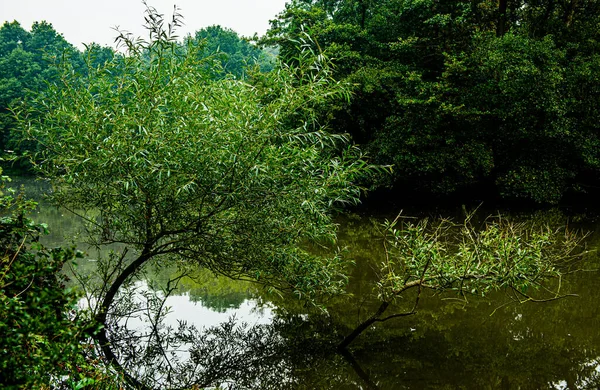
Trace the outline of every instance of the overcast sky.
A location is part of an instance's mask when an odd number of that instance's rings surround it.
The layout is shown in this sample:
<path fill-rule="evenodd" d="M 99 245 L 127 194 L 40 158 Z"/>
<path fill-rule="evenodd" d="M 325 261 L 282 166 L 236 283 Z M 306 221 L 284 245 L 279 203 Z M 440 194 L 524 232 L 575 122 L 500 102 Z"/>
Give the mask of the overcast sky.
<path fill-rule="evenodd" d="M 33 22 L 45 20 L 51 23 L 58 32 L 63 34 L 67 41 L 82 49 L 82 43 L 94 42 L 104 45 L 112 46 L 116 34 L 113 28 L 117 26 L 138 36 L 147 37 L 141 26 L 143 22 L 144 7 L 141 0 L 0 0 L 0 22 L 17 20 L 25 29 L 29 30 Z M 181 28 L 178 35 L 183 36 L 210 25 L 219 25 L 233 29 L 241 35 L 250 36 L 255 33 L 262 34 L 269 28 L 269 20 L 274 18 L 285 6 L 286 0 L 148 0 L 148 4 L 153 6 L 169 20 L 175 4 L 179 7 L 184 17 L 185 26 Z"/>

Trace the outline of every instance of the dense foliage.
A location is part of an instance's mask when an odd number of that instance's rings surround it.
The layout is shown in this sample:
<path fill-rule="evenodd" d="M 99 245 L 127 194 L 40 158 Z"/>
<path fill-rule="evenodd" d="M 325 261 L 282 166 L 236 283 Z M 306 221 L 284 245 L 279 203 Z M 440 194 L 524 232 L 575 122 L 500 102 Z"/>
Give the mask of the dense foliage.
<path fill-rule="evenodd" d="M 168 260 L 200 267 L 236 278 L 249 278 L 304 297 L 340 291 L 345 281 L 341 257 L 316 255 L 303 247 L 307 241 L 335 241 L 336 227 L 331 218 L 332 210 L 359 201 L 359 181 L 372 170 L 343 136 L 329 134 L 315 114 L 331 100 L 346 95 L 344 84 L 332 81 L 326 59 L 303 51 L 294 67 L 284 66 L 257 79 L 256 86 L 231 78 L 213 79 L 211 69 L 213 60 L 196 54 L 201 47 L 189 43 L 183 51 L 171 34 L 180 21 L 177 14 L 166 31 L 164 20 L 154 9 L 148 7 L 149 42 L 121 37 L 129 52 L 122 58 L 96 68 L 89 66 L 83 78 L 66 63 L 59 84 L 14 109 L 21 132 L 42 145 L 35 164 L 40 174 L 51 178 L 56 186 L 51 198 L 59 205 L 81 214 L 89 223 L 94 244 L 123 244 L 137 251 L 132 262 L 117 264 L 98 304 L 96 319 L 107 326 L 111 307 L 121 286 L 147 262 Z M 95 337 L 107 360 L 123 372 L 117 355 L 111 348 L 111 328 L 105 327 Z M 124 373 L 132 384 L 144 387 L 134 372 Z"/>
<path fill-rule="evenodd" d="M 58 73 L 52 65 L 61 59 L 63 55 L 75 51 L 74 47 L 70 44 L 46 22 L 34 23 L 30 32 L 22 28 L 17 21 L 10 23 L 6 22 L 0 29 L 0 150 L 8 149 L 10 139 L 15 137 L 11 132 L 14 126 L 12 115 L 8 110 L 9 106 L 13 101 L 23 98 L 28 91 L 39 92 L 45 89 L 46 85 L 57 80 Z"/>
<path fill-rule="evenodd" d="M 81 318 L 75 318 L 75 308 L 78 298 L 74 291 L 64 288 L 66 279 L 60 272 L 64 263 L 74 260 L 76 253 L 73 249 L 46 249 L 38 243 L 39 236 L 46 229 L 44 225 L 35 223 L 26 216 L 37 204 L 25 199 L 22 193 L 4 187 L 7 178 L 2 176 L 0 190 L 0 287 L 0 386 L 5 389 L 41 388 L 45 385 L 58 383 L 64 375 L 70 375 L 74 380 L 77 376 L 77 370 L 85 366 L 83 346 L 85 323 Z"/>
<path fill-rule="evenodd" d="M 390 0 L 380 1 L 294 0 L 273 23 L 269 41 L 280 43 L 283 60 L 292 61 L 296 51 L 288 39 L 301 39 L 307 31 L 326 53 L 337 60 L 336 78 L 355 84 L 352 102 L 335 116 L 337 129 L 351 133 L 357 142 L 365 144 L 380 163 L 394 164 L 394 185 L 405 193 L 414 190 L 447 194 L 469 189 L 486 189 L 506 197 L 531 199 L 538 202 L 557 202 L 567 190 L 585 190 L 597 185 L 599 165 L 597 124 L 599 100 L 598 79 L 600 60 L 598 56 L 600 5 L 596 0 L 572 1 L 523 1 L 519 0 L 487 1 Z"/>
<path fill-rule="evenodd" d="M 342 292 L 347 278 L 346 262 L 337 254 L 314 249 L 313 244 L 338 245 L 332 213 L 359 200 L 364 179 L 382 168 L 368 165 L 343 132 L 348 131 L 381 163 L 395 165 L 394 184 L 444 194 L 491 185 L 502 195 L 556 203 L 567 190 L 594 184 L 598 168 L 597 109 L 596 2 L 572 2 L 376 1 L 296 0 L 274 22 L 269 41 L 280 45 L 282 63 L 272 64 L 267 56 L 231 31 L 212 26 L 179 43 L 173 33 L 182 21 L 177 13 L 169 24 L 150 6 L 147 10 L 148 42 L 121 35 L 123 54 L 91 44 L 83 55 L 72 48 L 48 24 L 38 24 L 30 34 L 14 23 L 1 27 L 6 49 L 0 56 L 6 79 L 1 105 L 13 104 L 14 122 L 6 122 L 5 135 L 17 128 L 35 152 L 33 163 L 39 174 L 53 180 L 52 200 L 86 219 L 91 243 L 123 249 L 98 265 L 103 280 L 91 301 L 96 326 L 87 327 L 110 372 L 117 372 L 131 387 L 143 389 L 215 387 L 241 372 L 248 387 L 254 386 L 253 367 L 238 367 L 256 352 L 275 355 L 286 349 L 280 337 L 261 329 L 248 335 L 231 322 L 200 336 L 182 323 L 177 329 L 160 327 L 166 298 L 147 293 L 153 330 L 142 336 L 120 324 L 141 310 L 132 293 L 122 291 L 150 263 L 187 272 L 190 268 L 261 283 L 312 300 L 322 295 Z M 528 290 L 561 273 L 557 264 L 574 259 L 580 238 L 559 230 L 489 219 L 476 228 L 468 217 L 464 223 L 390 222 L 383 227 L 386 260 L 377 267 L 379 309 L 355 328 L 347 328 L 339 347 L 341 351 L 372 324 L 416 313 L 422 289 L 484 295 L 495 289 L 509 290 L 518 301 L 534 301 Z M 10 195 L 2 197 L 2 255 L 0 331 L 10 336 L 2 341 L 2 378 L 7 386 L 40 386 L 73 374 L 86 364 L 82 350 L 83 323 L 70 311 L 77 297 L 61 285 L 60 267 L 76 255 L 71 249 L 47 250 L 36 243 L 39 230 L 23 213 L 33 205 Z M 47 42 L 59 42 L 39 66 L 22 46 L 39 28 Z M 389 306 L 412 291 L 416 298 L 410 311 L 383 316 Z M 229 337 L 240 353 L 211 356 Z M 184 361 L 175 355 L 186 344 L 191 344 L 190 358 Z M 332 118 L 338 134 L 332 134 L 326 124 Z M 169 294 L 181 277 L 167 281 Z M 25 95 L 22 84 L 27 82 L 34 93 Z M 237 365 L 223 366 L 220 361 L 237 360 Z M 270 72 L 248 72 L 251 65 Z M 258 379 L 271 380 L 272 369 Z M 563 297 L 555 290 L 547 299 Z"/>
<path fill-rule="evenodd" d="M 36 95 L 44 92 L 48 85 L 60 84 L 58 67 L 67 62 L 80 77 L 80 81 L 84 83 L 88 69 L 96 69 L 108 61 L 121 62 L 121 66 L 112 67 L 114 72 L 120 72 L 122 65 L 122 55 L 114 49 L 93 43 L 86 45 L 83 51 L 78 50 L 61 35 L 47 22 L 35 22 L 29 32 L 17 22 L 6 23 L 0 27 L 0 154 L 6 157 L 17 156 L 26 151 L 34 151 L 37 147 L 37 143 L 26 143 L 16 134 L 13 115 L 10 111 L 11 104 L 16 104 L 28 95 Z M 263 72 L 272 70 L 275 62 L 275 55 L 268 51 L 259 49 L 253 44 L 239 37 L 234 31 L 217 26 L 211 26 L 197 31 L 194 36 L 186 37 L 185 42 L 200 47 L 195 52 L 199 60 L 206 58 L 214 58 L 219 63 L 211 63 L 210 70 L 214 78 L 231 77 L 244 78 L 249 70 L 256 67 Z M 186 50 L 186 43 L 177 45 L 180 51 Z"/>
<path fill-rule="evenodd" d="M 375 289 L 381 304 L 374 313 L 364 320 L 345 337 L 339 347 L 344 348 L 371 325 L 392 319 L 416 314 L 424 291 L 432 290 L 439 294 L 453 292 L 466 303 L 468 296 L 484 296 L 502 289 L 518 303 L 535 302 L 546 302 L 567 297 L 561 290 L 560 282 L 557 288 L 548 288 L 548 282 L 577 267 L 575 260 L 582 256 L 581 244 L 583 236 L 566 228 L 557 228 L 533 219 L 519 222 L 497 215 L 478 222 L 471 213 L 459 224 L 447 219 L 423 220 L 416 222 L 400 215 L 393 221 L 386 221 L 382 226 L 384 259 L 377 266 L 378 279 Z M 385 312 L 396 302 L 406 298 L 415 301 L 407 311 L 385 316 Z"/>
<path fill-rule="evenodd" d="M 354 85 L 352 102 L 334 101 L 319 115 L 329 118 L 332 109 L 337 110 L 333 124 L 337 132 L 351 134 L 355 142 L 363 144 L 379 164 L 394 164 L 394 174 L 384 181 L 402 193 L 451 194 L 480 198 L 489 195 L 556 203 L 567 193 L 594 193 L 599 177 L 597 123 L 599 100 L 598 16 L 600 6 L 596 0 L 573 1 L 473 0 L 456 2 L 393 0 L 294 0 L 274 21 L 266 42 L 279 49 L 281 61 L 295 64 L 301 42 L 312 43 L 315 52 L 322 50 L 335 60 L 335 78 Z M 67 53 L 74 68 L 82 75 L 86 73 L 85 58 L 95 57 L 97 65 L 114 56 L 112 49 L 91 45 L 83 54 L 76 50 L 47 23 L 36 23 L 30 33 L 15 22 L 0 27 L 0 102 L 2 149 L 32 149 L 36 145 L 14 144 L 12 119 L 7 110 L 11 102 L 21 99 L 28 90 L 38 93 L 57 80 L 57 74 L 49 65 Z M 201 58 L 213 57 L 220 65 L 209 67 L 214 77 L 232 76 L 244 79 L 252 66 L 268 72 L 273 66 L 273 51 L 261 50 L 232 31 L 212 25 L 197 32 L 185 40 L 203 48 L 195 53 Z"/>

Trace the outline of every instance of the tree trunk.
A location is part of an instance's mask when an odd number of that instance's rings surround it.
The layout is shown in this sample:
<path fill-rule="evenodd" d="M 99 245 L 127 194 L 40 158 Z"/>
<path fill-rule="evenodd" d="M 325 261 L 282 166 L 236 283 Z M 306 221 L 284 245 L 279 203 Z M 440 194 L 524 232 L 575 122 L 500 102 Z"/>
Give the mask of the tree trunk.
<path fill-rule="evenodd" d="M 99 310 L 95 317 L 96 321 L 103 326 L 93 337 L 100 347 L 108 363 L 117 369 L 124 376 L 127 381 L 137 389 L 144 390 L 152 390 L 140 382 L 126 371 L 121 365 L 111 347 L 106 332 L 106 327 L 108 311 L 114 300 L 120 288 L 130 276 L 138 270 L 152 257 L 146 248 L 140 256 L 125 268 L 117 277 L 109 288 L 100 305 Z"/>
<path fill-rule="evenodd" d="M 497 37 L 501 37 L 502 36 L 506 33 L 506 29 L 507 7 L 508 0 L 499 0 L 498 7 L 499 14 L 498 15 L 498 21 L 496 33 Z"/>
<path fill-rule="evenodd" d="M 568 8 L 565 13 L 563 20 L 567 28 L 570 28 L 571 24 L 572 24 L 575 11 L 579 4 L 579 0 L 571 0 L 571 1 Z"/>
<path fill-rule="evenodd" d="M 555 5 L 555 0 L 549 0 L 547 5 L 546 10 L 542 19 L 537 22 L 534 30 L 533 31 L 534 36 L 540 38 L 544 37 L 549 31 L 548 27 L 548 23 L 554 11 Z"/>
<path fill-rule="evenodd" d="M 389 306 L 391 302 L 387 302 L 383 301 L 380 306 L 376 313 L 358 325 L 338 346 L 338 350 L 343 350 L 357 337 L 368 328 L 375 322 L 379 320 L 381 316 L 386 310 Z"/>
<path fill-rule="evenodd" d="M 366 21 L 366 16 L 368 4 L 367 6 L 366 1 L 368 0 L 359 0 L 360 14 L 360 26 L 363 30 L 364 29 Z"/>

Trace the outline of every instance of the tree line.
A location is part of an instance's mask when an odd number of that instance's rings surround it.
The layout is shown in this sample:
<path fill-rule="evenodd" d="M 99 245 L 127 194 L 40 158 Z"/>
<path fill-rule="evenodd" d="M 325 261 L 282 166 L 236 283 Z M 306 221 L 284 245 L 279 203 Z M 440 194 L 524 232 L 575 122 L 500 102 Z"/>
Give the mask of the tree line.
<path fill-rule="evenodd" d="M 351 102 L 338 107 L 334 115 L 335 131 L 350 133 L 355 141 L 363 145 L 377 163 L 394 165 L 394 174 L 386 181 L 400 193 L 411 193 L 450 195 L 489 194 L 506 198 L 532 200 L 539 203 L 556 203 L 568 193 L 596 194 L 600 164 L 598 128 L 600 93 L 600 75 L 599 39 L 600 3 L 595 0 L 471 0 L 467 1 L 411 0 L 293 0 L 273 22 L 266 41 L 280 46 L 282 61 L 292 61 L 296 50 L 293 42 L 310 35 L 322 51 L 335 60 L 335 77 L 354 85 Z"/>
<path fill-rule="evenodd" d="M 597 193 L 600 163 L 597 121 L 600 96 L 598 75 L 600 70 L 598 21 L 600 5 L 596 0 L 479 1 L 337 0 L 293 0 L 272 22 L 271 30 L 260 40 L 263 50 L 241 38 L 234 31 L 215 26 L 204 28 L 185 40 L 203 44 L 202 57 L 213 57 L 221 66 L 211 69 L 215 77 L 246 77 L 249 66 L 258 65 L 263 72 L 273 69 L 275 54 L 282 63 L 293 64 L 302 42 L 330 57 L 335 67 L 333 77 L 352 86 L 350 101 L 338 100 L 322 111 L 323 115 L 332 117 L 331 128 L 337 133 L 346 133 L 369 154 L 375 163 L 393 166 L 393 173 L 375 184 L 405 194 L 532 200 L 538 203 L 558 203 L 567 194 L 588 194 L 588 199 Z M 84 75 L 86 58 L 92 57 L 96 66 L 118 54 L 112 48 L 90 45 L 80 53 L 46 22 L 35 23 L 30 31 L 25 31 L 16 21 L 0 27 L 0 66 L 3 70 L 0 81 L 0 146 L 3 150 L 19 148 L 12 140 L 13 123 L 8 108 L 11 102 L 23 98 L 27 90 L 42 91 L 58 77 L 52 65 L 67 54 L 77 73 Z"/>

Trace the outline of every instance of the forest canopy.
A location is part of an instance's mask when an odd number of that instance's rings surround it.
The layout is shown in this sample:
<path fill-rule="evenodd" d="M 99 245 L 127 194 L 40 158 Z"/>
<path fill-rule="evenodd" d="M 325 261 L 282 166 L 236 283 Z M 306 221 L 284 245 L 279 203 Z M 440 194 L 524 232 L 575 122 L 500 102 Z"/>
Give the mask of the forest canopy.
<path fill-rule="evenodd" d="M 220 65 L 213 69 L 213 77 L 248 78 L 255 66 L 265 73 L 273 69 L 276 53 L 283 63 L 293 64 L 302 42 L 332 58 L 335 67 L 333 77 L 352 86 L 351 101 L 338 100 L 321 114 L 325 117 L 333 116 L 332 130 L 340 134 L 348 133 L 378 164 L 394 166 L 394 173 L 378 183 L 399 193 L 493 200 L 500 198 L 555 204 L 569 194 L 591 198 L 597 193 L 600 164 L 597 122 L 600 93 L 598 45 L 600 4 L 595 0 L 527 1 L 520 0 L 486 1 L 476 0 L 454 2 L 394 0 L 293 0 L 273 21 L 267 36 L 261 39 L 262 47 L 239 37 L 234 31 L 217 26 L 206 27 L 184 40 L 203 46 L 198 56 L 214 58 Z M 35 23 L 30 31 L 24 30 L 16 21 L 0 27 L 0 149 L 5 150 L 32 150 L 33 145 L 16 142 L 9 104 L 23 98 L 27 92 L 38 93 L 58 79 L 51 65 L 65 55 L 80 74 L 87 72 L 84 63 L 91 57 L 97 66 L 117 54 L 113 49 L 92 44 L 83 53 L 78 51 L 46 22 Z"/>
<path fill-rule="evenodd" d="M 280 45 L 282 60 L 291 61 L 295 55 L 293 42 L 308 33 L 336 63 L 336 78 L 354 84 L 352 102 L 337 111 L 334 127 L 341 132 L 349 132 L 380 164 L 394 164 L 394 175 L 390 183 L 400 192 L 444 194 L 492 193 L 507 198 L 556 203 L 568 192 L 593 192 L 597 186 L 600 166 L 598 124 L 600 58 L 598 54 L 599 40 L 600 3 L 595 0 L 528 1 L 516 0 L 489 1 L 385 0 L 293 0 L 273 23 L 266 42 Z"/>

